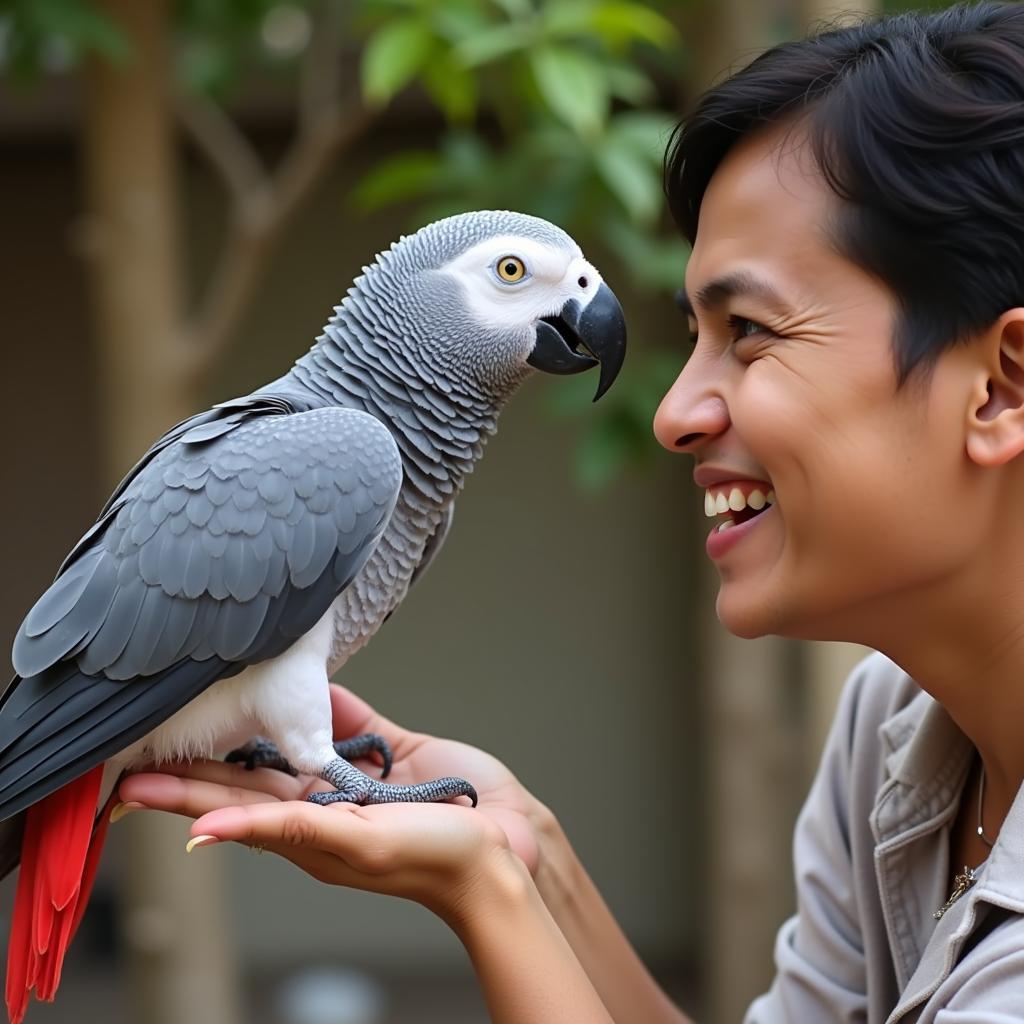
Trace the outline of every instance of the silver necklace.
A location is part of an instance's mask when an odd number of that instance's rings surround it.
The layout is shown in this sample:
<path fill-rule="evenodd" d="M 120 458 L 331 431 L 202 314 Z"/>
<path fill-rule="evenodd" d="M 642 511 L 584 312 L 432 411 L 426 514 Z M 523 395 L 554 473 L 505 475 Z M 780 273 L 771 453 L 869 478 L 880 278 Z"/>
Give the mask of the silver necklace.
<path fill-rule="evenodd" d="M 947 901 L 933 914 L 934 920 L 940 920 L 945 914 L 978 880 L 977 869 L 965 865 L 962 871 L 954 877 L 952 891 Z M 990 849 L 995 842 L 985 834 L 983 824 L 983 808 L 986 776 L 984 764 L 982 762 L 979 785 L 978 806 L 978 817 L 976 833 Z"/>
<path fill-rule="evenodd" d="M 985 834 L 983 824 L 983 806 L 985 790 L 986 775 L 984 763 L 982 764 L 980 776 L 978 804 L 978 811 L 977 834 L 986 845 L 990 848 L 994 846 L 994 841 Z"/>

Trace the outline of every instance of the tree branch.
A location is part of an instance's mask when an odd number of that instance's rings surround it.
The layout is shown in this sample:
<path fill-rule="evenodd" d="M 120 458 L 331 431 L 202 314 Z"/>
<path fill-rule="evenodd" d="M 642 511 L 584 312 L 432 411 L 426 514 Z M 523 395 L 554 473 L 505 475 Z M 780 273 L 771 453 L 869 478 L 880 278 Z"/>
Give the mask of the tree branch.
<path fill-rule="evenodd" d="M 371 123 L 373 116 L 359 105 L 352 114 L 337 113 L 332 119 L 322 118 L 297 137 L 269 181 L 259 216 L 249 216 L 237 205 L 210 283 L 187 333 L 193 374 L 201 374 L 223 354 L 252 298 L 275 244 L 298 210 L 322 179 L 340 151 L 353 144 Z"/>
<path fill-rule="evenodd" d="M 269 183 L 263 163 L 255 149 L 233 121 L 221 107 L 209 100 L 189 96 L 179 91 L 175 97 L 175 111 L 190 136 L 220 175 L 237 210 L 244 217 L 254 216 L 267 199 Z"/>
<path fill-rule="evenodd" d="M 310 43 L 300 69 L 299 116 L 300 133 L 307 133 L 313 130 L 317 122 L 325 118 L 335 120 L 340 112 L 338 107 L 341 90 L 341 37 L 339 29 L 340 5 L 324 0 L 314 13 Z"/>
<path fill-rule="evenodd" d="M 331 0 L 322 0 L 315 15 L 311 40 L 301 68 L 297 111 L 298 129 L 294 141 L 273 172 L 268 175 L 256 151 L 228 115 L 212 103 L 179 100 L 178 113 L 191 136 L 219 172 L 233 200 L 232 215 L 213 274 L 193 316 L 183 332 L 185 356 L 191 373 L 200 377 L 224 352 L 252 299 L 276 242 L 332 165 L 339 152 L 355 143 L 374 118 L 363 106 L 355 86 L 342 98 L 340 86 L 343 38 L 337 23 L 342 7 Z"/>

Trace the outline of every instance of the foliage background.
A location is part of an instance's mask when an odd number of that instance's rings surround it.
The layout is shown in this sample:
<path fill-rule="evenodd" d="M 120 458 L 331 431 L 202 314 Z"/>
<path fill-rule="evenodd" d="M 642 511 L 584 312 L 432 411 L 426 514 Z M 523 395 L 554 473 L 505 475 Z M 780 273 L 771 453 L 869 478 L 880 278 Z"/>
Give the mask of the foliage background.
<path fill-rule="evenodd" d="M 408 228 L 466 209 L 514 207 L 561 224 L 606 266 L 609 279 L 627 277 L 641 295 L 669 296 L 679 284 L 686 249 L 666 223 L 661 202 L 661 161 L 674 121 L 674 84 L 687 59 L 682 35 L 672 20 L 679 6 L 612 0 L 454 0 L 362 0 L 348 4 L 278 3 L 273 0 L 180 0 L 173 9 L 175 80 L 185 98 L 228 110 L 258 78 L 286 91 L 299 89 L 313 34 L 338 57 L 358 45 L 359 93 L 323 100 L 346 105 L 346 117 L 378 114 L 409 91 L 443 120 L 432 148 L 400 148 L 368 173 L 338 215 L 362 218 L 399 203 L 408 208 Z M 87 54 L 124 66 L 133 60 L 133 42 L 113 17 L 87 0 L 6 0 L 4 27 L 9 78 L 19 89 L 30 89 L 46 72 L 70 73 Z M 590 418 L 579 444 L 575 470 L 582 486 L 604 486 L 622 466 L 650 459 L 650 413 L 677 367 L 677 356 L 634 336 L 632 357 L 615 391 Z M 552 389 L 550 408 L 555 416 L 576 417 L 589 403 L 590 382 L 576 379 Z"/>

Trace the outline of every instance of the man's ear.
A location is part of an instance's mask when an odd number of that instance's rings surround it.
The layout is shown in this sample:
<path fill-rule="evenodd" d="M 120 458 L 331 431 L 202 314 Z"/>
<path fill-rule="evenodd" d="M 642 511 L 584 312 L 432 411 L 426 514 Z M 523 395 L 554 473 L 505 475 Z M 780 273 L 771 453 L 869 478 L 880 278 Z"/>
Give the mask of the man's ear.
<path fill-rule="evenodd" d="M 966 446 L 968 456 L 979 466 L 995 466 L 1005 464 L 1024 451 L 1024 308 L 1015 308 L 1004 313 L 992 327 L 977 339 L 980 356 L 968 411 Z"/>

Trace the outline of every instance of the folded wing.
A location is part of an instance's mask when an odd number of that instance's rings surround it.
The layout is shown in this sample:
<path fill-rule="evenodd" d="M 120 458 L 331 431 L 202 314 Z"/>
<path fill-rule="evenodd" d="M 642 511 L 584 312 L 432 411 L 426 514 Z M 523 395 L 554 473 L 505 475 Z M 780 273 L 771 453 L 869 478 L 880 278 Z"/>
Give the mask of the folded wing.
<path fill-rule="evenodd" d="M 0 819 L 8 816 L 145 735 L 217 679 L 277 655 L 311 628 L 366 562 L 391 517 L 402 481 L 402 460 L 389 430 L 373 416 L 354 410 L 326 408 L 288 415 L 274 414 L 203 424 L 156 451 L 120 489 L 105 515 L 106 524 L 87 533 L 55 582 L 30 611 L 16 637 L 13 654 L 17 678 L 0 705 Z"/>

